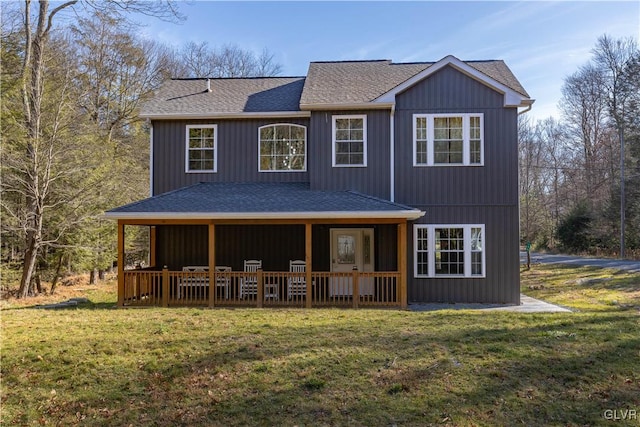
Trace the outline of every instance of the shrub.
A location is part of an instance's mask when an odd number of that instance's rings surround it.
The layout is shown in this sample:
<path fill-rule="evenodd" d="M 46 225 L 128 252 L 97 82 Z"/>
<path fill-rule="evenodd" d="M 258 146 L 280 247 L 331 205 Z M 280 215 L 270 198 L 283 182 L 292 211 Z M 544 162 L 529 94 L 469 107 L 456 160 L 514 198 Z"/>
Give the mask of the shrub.
<path fill-rule="evenodd" d="M 557 234 L 558 239 L 562 248 L 569 252 L 583 252 L 588 250 L 591 244 L 590 231 L 591 223 L 592 219 L 586 203 L 582 202 L 575 205 L 565 218 L 563 218 L 558 227 Z"/>

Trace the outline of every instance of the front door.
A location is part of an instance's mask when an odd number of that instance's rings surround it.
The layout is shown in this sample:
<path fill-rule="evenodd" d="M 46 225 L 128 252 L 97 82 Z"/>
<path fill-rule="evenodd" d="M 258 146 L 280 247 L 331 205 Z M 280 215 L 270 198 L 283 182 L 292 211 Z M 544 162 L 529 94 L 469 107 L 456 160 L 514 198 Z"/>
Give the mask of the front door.
<path fill-rule="evenodd" d="M 369 271 L 373 271 L 373 229 L 346 229 L 336 228 L 330 230 L 331 240 L 331 271 L 339 273 L 350 273 L 355 269 L 361 272 Z M 330 295 L 352 295 L 353 278 L 351 274 L 346 274 L 342 276 L 332 278 L 330 285 Z M 359 282 L 360 295 L 368 295 L 373 293 L 373 285 L 370 279 Z"/>

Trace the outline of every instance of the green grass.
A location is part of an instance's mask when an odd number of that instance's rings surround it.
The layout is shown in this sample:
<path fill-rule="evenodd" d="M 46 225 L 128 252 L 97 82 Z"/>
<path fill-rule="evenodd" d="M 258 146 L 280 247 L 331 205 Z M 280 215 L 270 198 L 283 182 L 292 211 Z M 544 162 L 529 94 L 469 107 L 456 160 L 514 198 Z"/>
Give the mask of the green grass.
<path fill-rule="evenodd" d="M 603 416 L 604 410 L 640 410 L 640 316 L 639 279 L 630 275 L 584 269 L 537 267 L 523 274 L 522 288 L 526 293 L 580 310 L 573 313 L 526 314 L 462 310 L 411 312 L 391 310 L 155 309 L 115 309 L 114 285 L 102 285 L 88 294 L 92 302 L 76 309 L 54 311 L 23 308 L 7 303 L 2 313 L 2 425 L 118 425 L 153 426 L 196 425 L 368 425 L 612 425 Z M 576 278 L 606 273 L 613 279 L 584 286 L 575 283 Z M 638 420 L 620 420 L 614 425 L 638 425 Z M 531 285 L 545 288 L 530 292 Z"/>

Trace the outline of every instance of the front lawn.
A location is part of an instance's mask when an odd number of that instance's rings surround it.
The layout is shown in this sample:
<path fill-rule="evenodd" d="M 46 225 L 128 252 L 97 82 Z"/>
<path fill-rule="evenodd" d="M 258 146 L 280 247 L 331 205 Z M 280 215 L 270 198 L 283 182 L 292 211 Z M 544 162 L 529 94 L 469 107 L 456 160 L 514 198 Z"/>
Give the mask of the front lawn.
<path fill-rule="evenodd" d="M 391 310 L 155 309 L 113 309 L 116 300 L 114 283 L 84 290 L 91 302 L 74 309 L 40 310 L 5 304 L 2 314 L 2 425 L 106 425 L 163 426 L 186 425 L 364 425 L 614 425 L 607 418 L 622 418 L 615 425 L 638 425 L 640 417 L 640 280 L 632 275 L 605 272 L 612 280 L 576 283 L 576 279 L 604 273 L 600 270 L 536 266 L 523 274 L 523 292 L 579 310 L 573 313 L 535 314 L 461 310 L 417 312 Z"/>

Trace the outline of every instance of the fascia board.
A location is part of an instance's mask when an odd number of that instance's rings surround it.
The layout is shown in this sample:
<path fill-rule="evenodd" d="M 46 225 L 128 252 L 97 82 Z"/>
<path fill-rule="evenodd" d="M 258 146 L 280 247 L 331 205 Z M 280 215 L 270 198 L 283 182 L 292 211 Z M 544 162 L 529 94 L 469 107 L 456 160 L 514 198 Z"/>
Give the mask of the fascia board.
<path fill-rule="evenodd" d="M 425 212 L 418 210 L 400 210 L 396 211 L 351 211 L 347 212 L 335 211 L 311 212 L 232 212 L 228 213 L 208 212 L 129 212 L 125 213 L 111 212 L 105 212 L 104 217 L 108 219 L 120 219 L 124 220 L 131 219 L 159 220 L 172 219 L 202 219 L 225 220 L 234 220 L 245 219 L 249 220 L 264 219 L 356 219 L 360 218 L 385 219 L 400 218 L 410 220 L 415 220 L 425 215 Z"/>
<path fill-rule="evenodd" d="M 504 107 L 523 107 L 527 105 L 528 98 L 520 94 L 512 89 L 479 71 L 453 56 L 449 55 L 436 63 L 397 86 L 388 92 L 375 99 L 373 103 L 386 103 L 395 102 L 396 95 L 406 90 L 426 78 L 447 66 L 452 66 L 457 70 L 479 82 L 504 95 Z"/>
<path fill-rule="evenodd" d="M 193 119 L 236 119 L 259 118 L 293 118 L 298 117 L 307 118 L 311 115 L 309 111 L 284 111 L 282 112 L 267 112 L 233 113 L 219 113 L 213 112 L 209 114 L 205 113 L 192 114 L 188 113 L 180 114 L 181 113 L 164 114 L 142 113 L 138 116 L 141 118 L 153 120 L 170 120 Z"/>
<path fill-rule="evenodd" d="M 360 110 L 367 109 L 365 110 L 378 109 L 391 109 L 395 104 L 395 100 L 392 102 L 377 102 L 355 103 L 336 103 L 314 104 L 300 104 L 300 110 L 314 111 L 323 110 L 321 111 L 332 110 Z"/>

